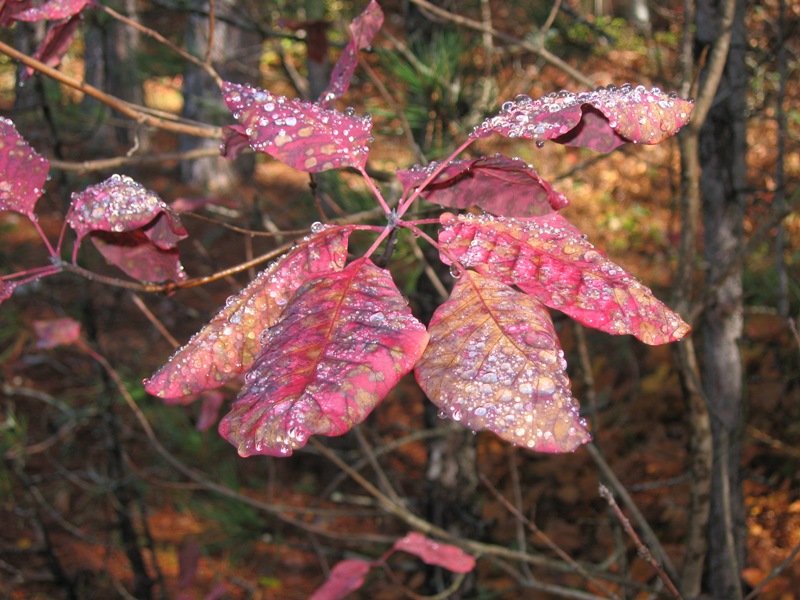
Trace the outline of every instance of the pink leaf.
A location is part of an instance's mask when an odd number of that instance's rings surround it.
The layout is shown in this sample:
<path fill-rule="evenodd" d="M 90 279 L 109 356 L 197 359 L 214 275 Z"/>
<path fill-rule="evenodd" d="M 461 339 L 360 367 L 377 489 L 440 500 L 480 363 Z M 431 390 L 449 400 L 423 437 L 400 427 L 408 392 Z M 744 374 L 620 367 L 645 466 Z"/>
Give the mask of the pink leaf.
<path fill-rule="evenodd" d="M 430 343 L 415 369 L 417 380 L 425 393 L 441 410 L 440 415 L 457 421 L 475 431 L 486 429 L 515 444 L 540 452 L 569 452 L 591 439 L 579 415 L 579 406 L 572 396 L 565 370 L 566 364 L 548 311 L 540 302 L 493 279 L 468 271 L 457 282 L 448 301 L 436 310 L 429 326 Z"/>
<path fill-rule="evenodd" d="M 320 96 L 318 103 L 322 108 L 328 108 L 337 98 L 341 98 L 349 88 L 354 71 L 358 63 L 358 52 L 369 47 L 374 37 L 383 24 L 383 12 L 376 0 L 371 0 L 367 7 L 350 25 L 351 38 L 348 44 L 344 49 L 332 72 L 330 83 Z"/>
<path fill-rule="evenodd" d="M 278 323 L 269 330 L 264 348 L 246 378 L 246 384 L 229 413 L 220 423 L 220 433 L 238 448 L 240 455 L 261 454 L 283 456 L 304 445 L 311 434 L 341 435 L 363 420 L 405 374 L 409 372 L 422 354 L 429 338 L 424 326 L 415 319 L 388 273 L 364 258 L 351 263 L 342 271 L 309 281 L 298 290 Z"/>
<path fill-rule="evenodd" d="M 64 55 L 71 45 L 77 27 L 81 20 L 81 16 L 78 14 L 61 21 L 56 22 L 50 25 L 42 43 L 33 55 L 33 57 L 50 67 L 55 67 L 59 65 Z M 34 74 L 34 70 L 31 66 L 26 66 L 22 73 L 21 80 L 24 81 Z"/>
<path fill-rule="evenodd" d="M 15 15 L 16 20 L 32 22 L 43 20 L 51 20 L 53 21 L 68 18 L 81 12 L 87 4 L 91 4 L 90 0 L 50 0 L 37 7 L 28 9 Z"/>
<path fill-rule="evenodd" d="M 62 345 L 69 345 L 73 344 L 80 338 L 81 326 L 79 322 L 71 318 L 67 318 L 33 321 L 33 327 L 37 340 L 36 347 L 44 349 L 56 347 Z"/>
<path fill-rule="evenodd" d="M 218 387 L 251 367 L 262 348 L 261 332 L 277 323 L 285 307 L 297 289 L 308 279 L 343 269 L 347 258 L 347 242 L 353 226 L 325 228 L 306 238 L 262 272 L 245 288 L 235 296 L 230 297 L 218 314 L 144 384 L 148 393 L 167 399 L 178 399 L 204 390 Z"/>
<path fill-rule="evenodd" d="M 204 392 L 200 395 L 202 399 L 200 415 L 195 428 L 200 431 L 207 431 L 211 426 L 217 422 L 220 409 L 225 399 L 225 395 L 219 391 L 213 390 L 209 390 Z"/>
<path fill-rule="evenodd" d="M 655 144 L 674 134 L 689 121 L 693 103 L 655 88 L 648 90 L 642 86 L 634 87 L 627 83 L 619 88 L 611 86 L 577 94 L 564 91 L 547 95 L 534 101 L 529 96 L 519 96 L 515 100 L 504 103 L 498 114 L 486 120 L 473 131 L 472 137 L 485 137 L 493 133 L 498 133 L 507 137 L 531 139 L 541 142 L 549 140 L 568 145 L 585 147 L 601 152 L 608 152 L 627 142 Z"/>
<path fill-rule="evenodd" d="M 226 104 L 238 121 L 246 127 L 245 132 L 253 149 L 267 153 L 296 169 L 309 172 L 317 172 L 350 166 L 363 169 L 366 163 L 372 123 L 368 116 L 363 118 L 333 110 L 327 110 L 306 101 L 288 99 L 258 88 L 225 82 L 222 86 Z"/>
<path fill-rule="evenodd" d="M 0 0 L 0 26 L 7 27 L 11 25 L 17 14 L 27 10 L 32 3 L 32 0 Z"/>
<path fill-rule="evenodd" d="M 309 600 L 341 600 L 351 593 L 357 590 L 363 585 L 366 576 L 373 563 L 358 559 L 347 559 L 337 563 L 331 571 L 326 582 L 313 593 Z"/>
<path fill-rule="evenodd" d="M 7 280 L 0 280 L 0 304 L 12 296 L 14 291 L 19 284 L 19 283 L 13 281 Z"/>
<path fill-rule="evenodd" d="M 653 296 L 652 292 L 621 267 L 608 259 L 590 244 L 576 228 L 557 213 L 524 221 L 512 219 L 496 219 L 488 215 L 480 216 L 443 214 L 440 221 L 446 226 L 440 233 L 439 241 L 443 248 L 462 264 L 510 285 L 516 285 L 546 305 L 560 310 L 585 325 L 613 334 L 631 334 L 647 344 L 663 344 L 683 338 L 691 329 L 678 315 Z M 441 259 L 449 265 L 449 259 L 443 254 Z"/>
<path fill-rule="evenodd" d="M 176 243 L 188 235 L 179 218 L 158 196 L 127 176 L 113 175 L 102 183 L 91 186 L 82 192 L 73 194 L 67 221 L 77 234 L 73 257 L 77 255 L 78 248 L 83 238 L 88 235 L 98 249 L 108 261 L 120 268 L 132 277 L 145 281 L 184 280 L 186 276 L 178 258 Z"/>
<path fill-rule="evenodd" d="M 534 169 L 520 160 L 499 155 L 492 157 L 483 157 L 465 160 L 452 160 L 421 193 L 422 197 L 433 203 L 452 208 L 467 208 L 475 206 L 497 215 L 520 217 L 528 217 L 547 214 L 565 207 L 570 203 L 564 195 L 554 190 L 546 181 L 542 180 Z M 433 162 L 426 166 L 398 171 L 397 175 L 406 192 L 422 183 L 439 165 Z"/>
<path fill-rule="evenodd" d="M 245 132 L 246 128 L 241 125 L 227 125 L 223 127 L 223 140 L 220 149 L 220 155 L 230 160 L 234 160 L 240 156 L 246 149 L 250 147 L 250 140 Z"/>
<path fill-rule="evenodd" d="M 456 546 L 437 542 L 419 533 L 413 532 L 394 543 L 393 549 L 410 553 L 416 556 L 428 564 L 442 567 L 456 573 L 468 573 L 474 569 L 476 562 L 474 558 Z"/>
<path fill-rule="evenodd" d="M 17 131 L 13 123 L 7 119 L 0 116 L 0 210 L 13 210 L 34 219 L 33 211 L 36 203 L 42 194 L 49 170 L 49 162 L 30 147 L 28 143 Z"/>

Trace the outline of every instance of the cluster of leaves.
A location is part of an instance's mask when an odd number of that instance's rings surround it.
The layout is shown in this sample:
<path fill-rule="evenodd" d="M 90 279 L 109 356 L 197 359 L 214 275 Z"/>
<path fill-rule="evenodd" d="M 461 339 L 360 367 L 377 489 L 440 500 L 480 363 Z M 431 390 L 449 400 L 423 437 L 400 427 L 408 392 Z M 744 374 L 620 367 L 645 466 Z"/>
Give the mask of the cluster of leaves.
<path fill-rule="evenodd" d="M 334 68 L 329 86 L 315 102 L 286 98 L 252 86 L 224 83 L 223 96 L 238 124 L 227 129 L 222 152 L 232 158 L 248 145 L 306 173 L 348 167 L 359 172 L 386 214 L 386 226 L 320 224 L 225 304 L 217 315 L 144 384 L 148 392 L 172 402 L 186 403 L 244 373 L 244 386 L 218 429 L 245 456 L 256 454 L 286 456 L 305 445 L 310 435 L 341 435 L 362 421 L 404 376 L 411 371 L 442 417 L 456 420 L 474 431 L 488 430 L 513 443 L 540 452 L 568 452 L 591 439 L 569 387 L 564 358 L 548 308 L 558 309 L 585 325 L 613 334 L 631 334 L 647 344 L 662 344 L 683 338 L 690 328 L 640 282 L 597 250 L 559 212 L 569 201 L 522 161 L 500 155 L 458 158 L 473 143 L 492 134 L 529 140 L 541 147 L 548 141 L 608 152 L 627 142 L 657 144 L 688 122 L 692 103 L 658 90 L 626 85 L 580 93 L 560 92 L 535 100 L 522 94 L 483 121 L 447 160 L 397 171 L 403 194 L 389 203 L 366 171 L 372 125 L 370 117 L 331 108 L 347 91 L 362 49 L 367 48 L 382 25 L 383 13 L 374 0 L 351 25 L 351 39 Z M 115 176 L 74 196 L 66 221 L 77 234 L 72 260 L 86 235 L 106 258 L 136 280 L 181 282 L 185 278 L 175 246 L 186 234 L 174 212 L 155 195 L 127 177 Z M 415 318 L 388 270 L 378 267 L 369 257 L 385 240 L 389 245 L 399 229 L 433 243 L 457 280 L 450 296 L 436 311 L 427 327 Z M 15 210 L 36 221 L 33 209 L 46 177 L 47 165 L 4 119 L 0 124 L 0 210 Z M 3 277 L 0 298 L 8 298 L 17 284 L 59 271 L 61 242 L 53 249 L 42 232 L 54 264 L 29 272 Z M 403 219 L 417 199 L 455 210 L 432 220 Z M 350 258 L 348 240 L 356 230 L 378 233 L 368 253 Z M 431 239 L 420 227 L 439 224 L 438 240 Z"/>
<path fill-rule="evenodd" d="M 361 587 L 367 574 L 373 567 L 380 566 L 386 567 L 388 558 L 395 552 L 400 551 L 415 555 L 427 564 L 444 568 L 452 572 L 462 574 L 471 572 L 475 566 L 475 558 L 455 546 L 434 541 L 419 533 L 413 532 L 395 542 L 391 548 L 378 560 L 368 561 L 361 559 L 345 559 L 336 564 L 330 573 L 326 582 L 313 593 L 309 600 L 340 600 Z"/>

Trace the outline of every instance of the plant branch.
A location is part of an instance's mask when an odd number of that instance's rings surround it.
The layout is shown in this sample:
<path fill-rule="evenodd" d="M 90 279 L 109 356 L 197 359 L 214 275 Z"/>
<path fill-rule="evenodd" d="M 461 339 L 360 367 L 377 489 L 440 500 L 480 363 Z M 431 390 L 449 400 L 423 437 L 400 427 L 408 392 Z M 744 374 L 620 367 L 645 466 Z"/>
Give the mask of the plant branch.
<path fill-rule="evenodd" d="M 599 493 L 608 503 L 619 520 L 626 532 L 634 542 L 637 548 L 639 555 L 651 565 L 676 600 L 683 600 L 683 598 L 677 589 L 669 576 L 654 557 L 648 548 L 641 540 L 616 502 L 613 495 L 605 485 L 599 484 Z"/>
<path fill-rule="evenodd" d="M 0 41 L 0 52 L 34 69 L 63 84 L 85 93 L 140 124 L 152 126 L 167 131 L 205 138 L 222 138 L 221 128 L 205 125 L 176 122 L 150 115 L 130 104 L 116 97 L 106 93 L 86 83 L 65 74 L 17 50 L 4 42 Z"/>

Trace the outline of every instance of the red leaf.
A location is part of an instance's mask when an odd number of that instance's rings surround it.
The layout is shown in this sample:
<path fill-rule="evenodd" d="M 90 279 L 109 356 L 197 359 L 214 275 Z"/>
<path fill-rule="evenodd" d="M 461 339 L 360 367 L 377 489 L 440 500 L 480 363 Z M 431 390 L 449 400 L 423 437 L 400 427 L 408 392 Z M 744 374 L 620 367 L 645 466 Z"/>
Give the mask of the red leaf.
<path fill-rule="evenodd" d="M 236 118 L 244 127 L 253 149 L 267 153 L 298 170 L 310 172 L 317 172 L 350 166 L 363 169 L 366 163 L 372 123 L 369 116 L 363 118 L 333 110 L 326 110 L 316 104 L 274 95 L 262 89 L 226 82 L 222 86 L 226 104 Z"/>
<path fill-rule="evenodd" d="M 349 88 L 353 74 L 358 63 L 358 52 L 370 46 L 372 40 L 383 24 L 383 12 L 376 0 L 371 0 L 369 4 L 365 9 L 349 26 L 351 37 L 349 43 L 344 49 L 332 72 L 330 83 L 320 96 L 318 103 L 322 108 L 328 108 L 337 98 L 341 98 Z"/>
<path fill-rule="evenodd" d="M 37 340 L 36 347 L 43 349 L 52 348 L 63 345 L 69 345 L 73 344 L 80 338 L 81 326 L 79 322 L 71 318 L 65 318 L 33 321 L 33 327 Z"/>
<path fill-rule="evenodd" d="M 23 214 L 33 219 L 34 206 L 42 194 L 49 170 L 49 162 L 30 147 L 28 143 L 17 131 L 12 121 L 0 116 L 0 210 L 12 210 Z"/>
<path fill-rule="evenodd" d="M 323 228 L 305 239 L 262 272 L 245 288 L 235 296 L 230 297 L 218 314 L 144 384 L 148 393 L 167 399 L 176 399 L 217 387 L 250 368 L 262 347 L 260 338 L 262 331 L 276 324 L 288 302 L 299 287 L 311 278 L 343 269 L 347 258 L 347 242 L 353 226 Z"/>
<path fill-rule="evenodd" d="M 113 175 L 102 183 L 91 186 L 82 192 L 73 194 L 67 221 L 77 234 L 74 252 L 75 257 L 83 237 L 88 235 L 105 258 L 132 277 L 145 281 L 184 280 L 186 276 L 178 258 L 176 243 L 188 235 L 179 218 L 158 196 L 127 176 Z"/>
<path fill-rule="evenodd" d="M 497 215 L 520 217 L 528 217 L 547 214 L 565 207 L 570 203 L 564 195 L 554 190 L 546 181 L 542 180 L 533 168 L 520 159 L 513 159 L 500 155 L 492 157 L 483 157 L 466 160 L 452 160 L 421 193 L 422 197 L 433 203 L 452 208 L 467 208 L 475 206 Z M 397 175 L 406 192 L 422 183 L 439 165 L 433 162 L 426 166 L 397 171 Z"/>
<path fill-rule="evenodd" d="M 246 378 L 246 383 L 231 411 L 221 422 L 220 433 L 237 447 L 240 455 L 264 454 L 284 457 L 304 445 L 311 434 L 341 435 L 363 420 L 413 366 L 422 354 L 429 338 L 424 326 L 415 319 L 388 273 L 364 258 L 351 263 L 342 271 L 309 281 L 298 290 L 278 323 L 269 330 L 264 348 Z"/>
<path fill-rule="evenodd" d="M 341 600 L 351 593 L 359 589 L 363 584 L 366 576 L 373 565 L 369 562 L 358 559 L 348 559 L 338 562 L 331 571 L 326 582 L 313 593 L 309 600 Z"/>
<path fill-rule="evenodd" d="M 431 401 L 441 409 L 440 415 L 458 421 L 474 431 L 487 429 L 505 440 L 539 452 L 568 452 L 591 439 L 579 415 L 579 406 L 572 396 L 565 370 L 566 364 L 548 311 L 540 302 L 493 279 L 468 271 L 457 282 L 448 301 L 436 310 L 429 326 L 430 343 L 415 369 L 417 380 Z"/>
<path fill-rule="evenodd" d="M 613 334 L 631 334 L 647 344 L 663 344 L 683 338 L 691 329 L 678 315 L 653 296 L 652 292 L 621 267 L 608 259 L 585 240 L 582 233 L 557 213 L 524 221 L 482 216 L 443 214 L 440 221 L 446 226 L 439 234 L 439 243 L 463 265 L 500 280 L 509 285 L 516 285 L 546 305 L 560 310 L 585 325 Z M 449 260 L 443 253 L 442 260 L 448 264 Z"/>
<path fill-rule="evenodd" d="M 8 280 L 0 280 L 0 304 L 12 296 L 14 291 L 19 284 L 16 282 Z"/>
<path fill-rule="evenodd" d="M 51 67 L 55 67 L 59 65 L 64 55 L 70 47 L 77 27 L 81 20 L 81 16 L 78 14 L 64 20 L 51 24 L 48 29 L 44 39 L 42 43 L 33 55 L 34 58 Z M 21 75 L 21 81 L 25 81 L 35 72 L 32 67 L 26 66 Z"/>
<path fill-rule="evenodd" d="M 81 12 L 87 4 L 91 4 L 90 0 L 50 0 L 37 7 L 28 9 L 15 15 L 16 20 L 32 22 L 43 20 L 51 20 L 53 21 L 68 18 Z"/>
<path fill-rule="evenodd" d="M 524 95 L 503 104 L 501 111 L 496 115 L 487 119 L 474 130 L 472 137 L 485 137 L 495 132 L 510 138 L 522 138 L 540 141 L 549 140 L 568 145 L 585 147 L 601 152 L 608 152 L 627 142 L 655 144 L 674 134 L 688 122 L 694 103 L 654 88 L 648 90 L 642 86 L 634 87 L 627 83 L 619 88 L 611 86 L 577 94 L 564 91 L 547 95 L 535 101 Z"/>
<path fill-rule="evenodd" d="M 476 562 L 474 558 L 456 546 L 434 541 L 419 533 L 413 532 L 394 543 L 393 549 L 410 553 L 416 556 L 428 564 L 442 567 L 456 573 L 468 573 L 474 569 Z"/>

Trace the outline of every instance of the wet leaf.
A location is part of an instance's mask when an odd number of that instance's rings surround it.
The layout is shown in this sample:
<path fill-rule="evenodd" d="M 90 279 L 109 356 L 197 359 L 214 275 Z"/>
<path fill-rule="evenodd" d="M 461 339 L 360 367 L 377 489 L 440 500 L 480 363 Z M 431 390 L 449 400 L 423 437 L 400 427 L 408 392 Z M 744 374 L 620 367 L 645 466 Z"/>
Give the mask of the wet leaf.
<path fill-rule="evenodd" d="M 90 0 L 49 0 L 39 6 L 25 10 L 15 15 L 16 20 L 32 22 L 43 20 L 58 20 L 68 18 L 81 12 L 87 4 L 90 4 Z"/>
<path fill-rule="evenodd" d="M 520 217 L 528 217 L 547 214 L 565 207 L 570 203 L 564 195 L 554 190 L 546 181 L 542 180 L 534 169 L 521 160 L 498 156 L 451 161 L 420 194 L 425 200 L 447 207 L 464 209 L 475 206 L 497 215 Z M 398 171 L 397 175 L 406 192 L 422 184 L 439 165 L 433 162 L 426 166 Z"/>
<path fill-rule="evenodd" d="M 8 280 L 0 280 L 0 304 L 12 296 L 14 291 L 19 284 L 16 282 Z"/>
<path fill-rule="evenodd" d="M 585 325 L 613 334 L 631 334 L 647 344 L 663 344 L 683 338 L 691 328 L 674 312 L 653 296 L 651 291 L 621 267 L 608 259 L 582 236 L 580 231 L 557 213 L 524 221 L 512 219 L 496 219 L 488 215 L 482 216 L 443 214 L 440 220 L 445 227 L 439 234 L 439 243 L 461 264 L 510 285 L 515 285 L 549 307 L 558 309 Z M 449 264 L 449 259 L 442 253 L 442 260 Z"/>
<path fill-rule="evenodd" d="M 365 258 L 353 262 L 342 271 L 306 282 L 296 293 L 279 322 L 268 331 L 264 347 L 246 378 L 246 384 L 229 413 L 221 422 L 220 433 L 238 448 L 240 455 L 262 454 L 284 456 L 305 445 L 310 434 L 341 435 L 363 420 L 413 366 L 422 354 L 429 337 L 424 327 L 415 319 L 388 273 Z"/>
<path fill-rule="evenodd" d="M 428 564 L 442 567 L 456 573 L 468 573 L 474 569 L 476 562 L 474 558 L 456 546 L 435 541 L 419 533 L 413 532 L 394 543 L 393 549 L 410 553 L 416 556 Z"/>
<path fill-rule="evenodd" d="M 344 49 L 332 72 L 330 83 L 320 96 L 318 103 L 322 108 L 328 108 L 337 99 L 342 97 L 349 88 L 354 71 L 358 63 L 358 52 L 369 47 L 374 37 L 383 24 L 383 12 L 376 0 L 371 0 L 369 4 L 361 14 L 353 20 L 349 27 L 351 34 L 350 41 Z"/>
<path fill-rule="evenodd" d="M 454 420 L 475 431 L 488 429 L 507 441 L 540 452 L 569 452 L 591 439 L 579 415 L 579 406 L 572 396 L 565 371 L 566 365 L 548 310 L 540 302 L 493 279 L 468 270 L 455 284 L 450 299 L 436 310 L 429 326 L 430 343 L 415 369 L 417 380 L 429 399 L 440 408 L 440 415 Z"/>
<path fill-rule="evenodd" d="M 0 26 L 5 27 L 12 25 L 16 15 L 28 9 L 33 4 L 32 0 L 0 0 Z"/>
<path fill-rule="evenodd" d="M 79 322 L 71 318 L 67 317 L 63 318 L 33 321 L 33 327 L 36 338 L 36 347 L 43 349 L 52 348 L 63 345 L 72 345 L 80 338 L 81 330 L 81 326 Z"/>
<path fill-rule="evenodd" d="M 34 219 L 34 206 L 42 194 L 49 170 L 49 162 L 35 151 L 17 131 L 12 121 L 0 116 L 0 210 L 13 210 Z"/>
<path fill-rule="evenodd" d="M 223 127 L 223 140 L 220 146 L 220 155 L 230 160 L 234 160 L 240 156 L 244 151 L 250 147 L 250 140 L 246 133 L 246 128 L 242 125 L 227 125 Z"/>
<path fill-rule="evenodd" d="M 103 182 L 89 187 L 81 193 L 73 193 L 67 221 L 77 235 L 73 256 L 75 258 L 83 237 L 88 236 L 107 261 L 117 266 L 133 278 L 145 281 L 184 280 L 186 276 L 179 259 L 176 244 L 188 235 L 179 218 L 158 196 L 127 176 L 114 175 Z"/>
<path fill-rule="evenodd" d="M 354 227 L 326 227 L 309 236 L 255 277 L 252 282 L 235 296 L 230 297 L 218 314 L 207 324 L 160 369 L 144 384 L 148 393 L 167 399 L 179 399 L 201 391 L 218 387 L 251 367 L 262 348 L 260 338 L 263 331 L 276 324 L 288 302 L 296 291 L 305 281 L 323 274 L 342 270 L 346 262 L 348 238 Z M 180 402 L 195 400 L 188 397 Z"/>
<path fill-rule="evenodd" d="M 338 562 L 331 571 L 326 582 L 312 594 L 309 600 L 340 600 L 345 598 L 351 593 L 357 590 L 362 586 L 369 571 L 372 567 L 372 563 L 358 559 L 348 559 Z"/>
<path fill-rule="evenodd" d="M 520 96 L 515 100 L 504 103 L 499 114 L 488 118 L 474 130 L 472 137 L 485 137 L 495 132 L 510 138 L 532 139 L 540 142 L 548 140 L 567 145 L 586 147 L 601 152 L 608 152 L 627 142 L 655 144 L 676 133 L 690 119 L 693 103 L 679 98 L 674 94 L 667 94 L 657 88 L 634 87 L 628 84 L 618 87 L 610 86 L 589 92 L 575 93 L 563 91 L 534 100 L 527 96 Z"/>
<path fill-rule="evenodd" d="M 78 14 L 50 25 L 43 41 L 32 57 L 49 66 L 54 67 L 58 66 L 69 48 L 72 42 L 74 35 L 81 20 L 81 16 Z M 21 73 L 21 81 L 25 81 L 33 75 L 34 71 L 33 67 L 26 66 Z"/>
<path fill-rule="evenodd" d="M 350 166 L 364 168 L 367 159 L 372 119 L 321 108 L 316 104 L 274 95 L 262 89 L 225 82 L 222 87 L 226 103 L 236 119 L 244 126 L 252 148 L 269 154 L 296 169 L 309 172 L 317 172 Z"/>

